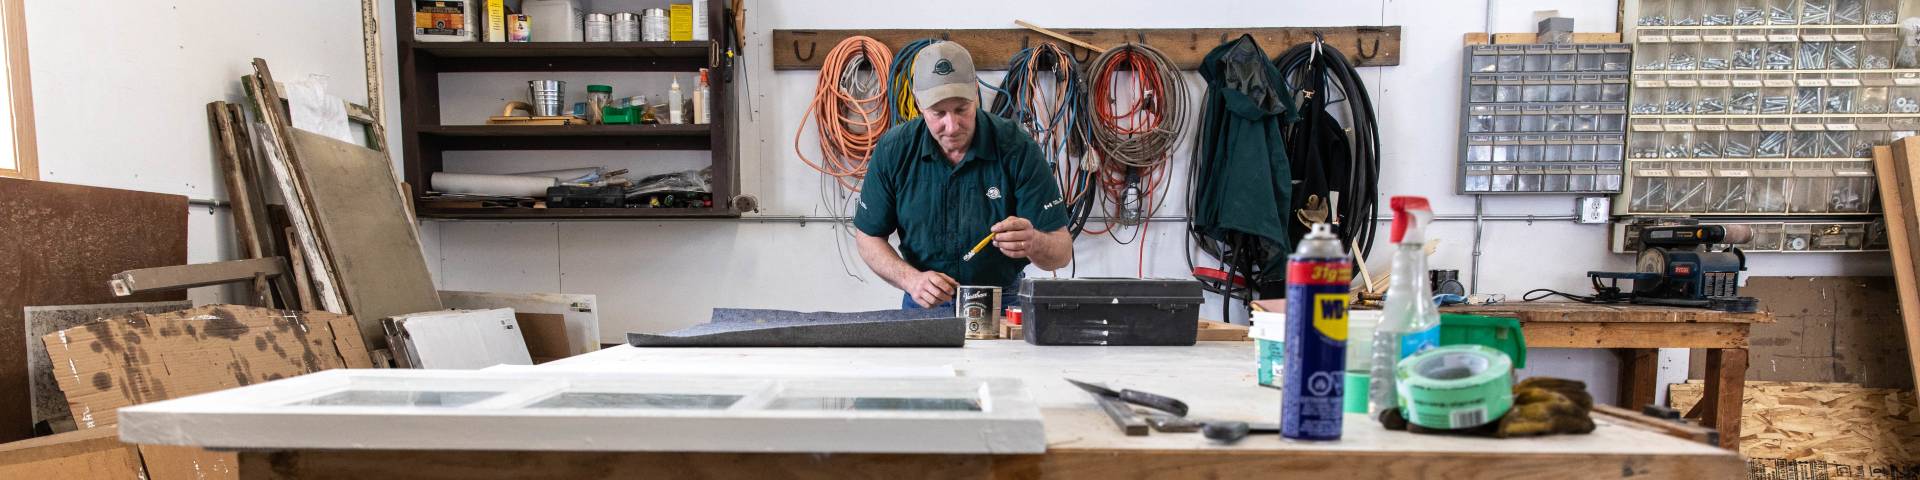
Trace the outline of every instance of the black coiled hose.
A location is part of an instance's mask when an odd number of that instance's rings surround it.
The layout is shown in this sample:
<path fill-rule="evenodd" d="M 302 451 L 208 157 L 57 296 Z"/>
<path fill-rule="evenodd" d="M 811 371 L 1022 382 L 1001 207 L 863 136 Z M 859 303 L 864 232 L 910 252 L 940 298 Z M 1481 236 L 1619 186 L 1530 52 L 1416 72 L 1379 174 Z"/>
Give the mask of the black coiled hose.
<path fill-rule="evenodd" d="M 1332 209 L 1335 232 L 1352 248 L 1362 252 L 1369 252 L 1374 240 L 1379 197 L 1380 159 L 1379 135 L 1374 106 L 1361 78 L 1344 54 L 1332 46 L 1317 41 L 1296 45 L 1273 60 L 1295 97 L 1301 119 L 1283 130 L 1296 186 L 1293 192 L 1295 213 L 1309 207 L 1309 197 L 1328 203 L 1338 191 L 1338 202 Z M 1307 233 L 1311 226 L 1297 218 L 1289 223 L 1289 235 L 1296 240 Z"/>

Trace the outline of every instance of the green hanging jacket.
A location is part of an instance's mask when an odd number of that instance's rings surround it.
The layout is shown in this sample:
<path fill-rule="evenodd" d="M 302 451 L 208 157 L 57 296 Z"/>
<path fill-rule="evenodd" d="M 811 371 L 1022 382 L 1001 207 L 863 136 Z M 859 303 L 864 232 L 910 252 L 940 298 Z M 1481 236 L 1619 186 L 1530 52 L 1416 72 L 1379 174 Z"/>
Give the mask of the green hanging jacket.
<path fill-rule="evenodd" d="M 1282 137 L 1282 126 L 1296 117 L 1293 104 L 1277 68 L 1251 37 L 1245 35 L 1209 51 L 1198 69 L 1208 86 L 1196 145 L 1190 228 L 1197 234 L 1234 247 L 1235 254 L 1255 268 L 1259 285 L 1277 285 L 1284 282 L 1286 257 L 1291 252 L 1293 241 L 1286 232 L 1292 198 L 1291 170 Z"/>

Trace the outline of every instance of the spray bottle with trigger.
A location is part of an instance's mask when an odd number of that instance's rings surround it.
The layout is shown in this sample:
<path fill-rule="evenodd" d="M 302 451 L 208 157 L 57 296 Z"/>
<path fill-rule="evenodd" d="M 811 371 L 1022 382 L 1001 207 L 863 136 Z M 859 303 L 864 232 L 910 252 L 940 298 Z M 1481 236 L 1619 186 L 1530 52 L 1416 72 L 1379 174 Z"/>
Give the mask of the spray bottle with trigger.
<path fill-rule="evenodd" d="M 1385 295 L 1383 317 L 1374 334 L 1369 383 L 1370 415 L 1377 420 L 1381 411 L 1399 407 L 1394 370 L 1399 361 L 1421 351 L 1437 347 L 1439 342 L 1439 314 L 1427 275 L 1427 263 L 1424 249 L 1426 229 L 1433 216 L 1426 198 L 1415 196 L 1393 196 L 1389 202 L 1394 214 L 1390 238 L 1397 246 L 1392 261 L 1390 285 Z"/>

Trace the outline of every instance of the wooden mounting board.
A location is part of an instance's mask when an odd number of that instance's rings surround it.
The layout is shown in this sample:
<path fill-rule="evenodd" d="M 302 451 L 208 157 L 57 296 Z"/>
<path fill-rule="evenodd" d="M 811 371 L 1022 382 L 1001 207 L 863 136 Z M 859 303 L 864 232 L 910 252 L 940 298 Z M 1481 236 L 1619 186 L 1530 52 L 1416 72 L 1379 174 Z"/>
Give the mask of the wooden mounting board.
<path fill-rule="evenodd" d="M 1191 28 L 1155 29 L 1069 28 L 1047 28 L 1100 47 L 1109 48 L 1129 42 L 1143 43 L 1160 50 L 1183 69 L 1195 69 L 1207 52 L 1242 33 L 1252 35 L 1269 55 L 1276 56 L 1294 45 L 1311 41 L 1318 32 L 1329 46 L 1339 49 L 1357 67 L 1395 66 L 1400 63 L 1400 26 L 1347 26 L 1340 27 Z M 773 65 L 776 70 L 818 70 L 832 48 L 847 37 L 862 35 L 876 39 L 896 51 L 911 41 L 926 38 L 940 38 L 959 43 L 969 49 L 977 70 L 1006 70 L 1011 58 L 1023 48 L 1049 42 L 1059 44 L 1083 63 L 1096 55 L 1085 48 L 1069 45 L 1029 29 L 1009 28 L 1005 29 L 972 29 L 774 30 L 772 43 Z"/>

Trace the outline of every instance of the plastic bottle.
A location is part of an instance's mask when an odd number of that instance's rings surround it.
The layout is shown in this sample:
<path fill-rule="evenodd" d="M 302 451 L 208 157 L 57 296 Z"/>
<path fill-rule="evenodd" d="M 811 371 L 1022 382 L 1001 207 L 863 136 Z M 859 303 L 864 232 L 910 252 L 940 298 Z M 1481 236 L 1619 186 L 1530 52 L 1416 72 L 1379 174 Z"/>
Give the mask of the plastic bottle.
<path fill-rule="evenodd" d="M 1369 383 L 1370 415 L 1377 419 L 1380 412 L 1398 406 L 1394 370 L 1399 361 L 1421 351 L 1439 346 L 1439 315 L 1428 280 L 1426 256 L 1424 250 L 1426 228 L 1433 215 L 1426 198 L 1414 196 L 1393 196 L 1389 202 L 1394 213 L 1391 238 L 1396 245 L 1391 272 L 1390 284 L 1384 300 L 1384 315 L 1374 334 Z"/>
<path fill-rule="evenodd" d="M 711 95 L 709 73 L 709 69 L 700 69 L 697 84 L 693 92 L 692 123 L 697 124 L 710 124 L 710 103 Z"/>
<path fill-rule="evenodd" d="M 683 105 L 684 99 L 681 87 L 676 76 L 671 84 L 668 96 L 669 120 L 664 123 L 673 124 L 682 124 L 686 123 L 685 113 Z"/>

